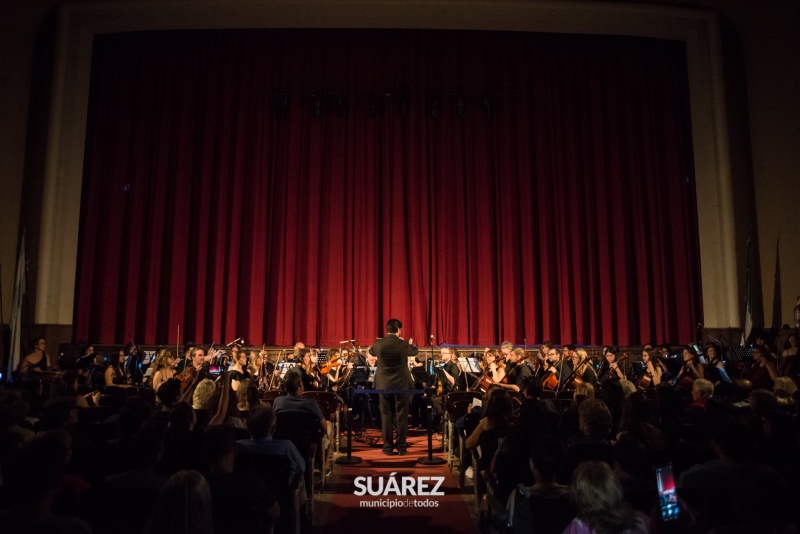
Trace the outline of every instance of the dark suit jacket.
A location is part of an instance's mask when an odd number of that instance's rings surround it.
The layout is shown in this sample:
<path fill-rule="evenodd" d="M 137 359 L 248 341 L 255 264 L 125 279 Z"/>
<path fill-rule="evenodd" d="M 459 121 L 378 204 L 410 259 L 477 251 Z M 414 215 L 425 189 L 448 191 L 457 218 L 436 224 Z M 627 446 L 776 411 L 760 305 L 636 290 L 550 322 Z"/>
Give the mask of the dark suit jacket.
<path fill-rule="evenodd" d="M 418 355 L 418 349 L 395 335 L 388 335 L 383 338 L 375 341 L 369 352 L 377 357 L 377 369 L 374 382 L 374 389 L 384 390 L 413 389 L 413 381 L 408 366 L 408 356 Z"/>

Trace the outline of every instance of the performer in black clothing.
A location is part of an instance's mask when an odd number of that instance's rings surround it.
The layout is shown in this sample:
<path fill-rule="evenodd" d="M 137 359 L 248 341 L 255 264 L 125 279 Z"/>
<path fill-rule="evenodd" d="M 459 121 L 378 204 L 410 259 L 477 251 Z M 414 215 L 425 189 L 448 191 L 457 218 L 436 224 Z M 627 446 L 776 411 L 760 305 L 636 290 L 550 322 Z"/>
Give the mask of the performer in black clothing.
<path fill-rule="evenodd" d="M 574 375 L 581 379 L 584 383 L 588 383 L 596 387 L 597 383 L 597 375 L 592 361 L 585 349 L 579 348 L 572 351 L 572 360 L 573 368 L 578 370 Z"/>
<path fill-rule="evenodd" d="M 398 391 L 411 390 L 413 385 L 412 377 L 408 367 L 408 356 L 415 356 L 418 352 L 417 348 L 413 346 L 413 339 L 405 340 L 401 337 L 402 331 L 402 323 L 396 319 L 390 319 L 386 324 L 387 336 L 376 341 L 368 352 L 377 357 L 377 368 L 374 380 L 374 389 L 383 390 Z M 379 397 L 384 454 L 391 455 L 395 446 L 400 455 L 406 454 L 408 446 L 407 441 L 408 414 L 411 394 L 402 392 L 395 393 L 381 393 Z M 392 427 L 395 422 L 397 430 L 397 441 L 393 442 Z M 392 417 L 393 406 L 396 417 Z"/>
<path fill-rule="evenodd" d="M 441 365 L 436 368 L 436 381 L 434 386 L 436 393 L 431 399 L 434 418 L 433 428 L 437 427 L 444 412 L 444 397 L 449 393 L 458 389 L 458 381 L 460 369 L 456 361 L 455 351 L 449 347 L 443 347 L 440 352 L 441 358 Z"/>
<path fill-rule="evenodd" d="M 523 361 L 525 357 L 524 349 L 516 348 L 506 355 L 506 376 L 505 383 L 500 384 L 503 388 L 512 390 L 518 392 L 523 389 L 527 378 L 532 376 L 531 368 Z"/>

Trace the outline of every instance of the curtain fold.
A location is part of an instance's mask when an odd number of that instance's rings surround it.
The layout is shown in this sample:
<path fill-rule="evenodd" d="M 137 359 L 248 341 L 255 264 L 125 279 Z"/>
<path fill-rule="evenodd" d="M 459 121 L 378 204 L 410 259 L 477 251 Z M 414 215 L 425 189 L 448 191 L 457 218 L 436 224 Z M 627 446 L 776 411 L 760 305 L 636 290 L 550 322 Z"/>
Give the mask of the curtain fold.
<path fill-rule="evenodd" d="M 496 344 L 503 340 L 592 344 L 690 341 L 702 310 L 685 52 L 682 43 L 628 37 L 406 30 L 240 30 L 151 32 L 96 36 L 94 45 L 75 305 L 76 341 L 174 343 L 178 324 L 184 340 L 222 343 L 242 336 L 248 343 L 288 345 L 298 340 L 332 346 L 352 337 L 368 346 L 391 316 L 403 320 L 405 334 L 421 343 Z"/>

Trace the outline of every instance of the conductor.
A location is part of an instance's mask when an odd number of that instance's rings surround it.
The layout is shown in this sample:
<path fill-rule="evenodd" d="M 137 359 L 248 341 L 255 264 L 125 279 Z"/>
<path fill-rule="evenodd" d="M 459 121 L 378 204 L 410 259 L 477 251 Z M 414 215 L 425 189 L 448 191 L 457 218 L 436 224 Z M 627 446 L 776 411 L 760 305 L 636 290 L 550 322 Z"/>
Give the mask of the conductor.
<path fill-rule="evenodd" d="M 401 391 L 413 389 L 413 381 L 408 368 L 408 357 L 416 355 L 419 351 L 412 345 L 413 339 L 405 340 L 401 337 L 402 323 L 396 319 L 390 319 L 386 325 L 387 336 L 376 341 L 368 352 L 377 357 L 377 368 L 374 380 L 374 388 L 378 390 L 390 390 L 392 393 L 380 393 L 379 400 L 382 427 L 383 453 L 391 456 L 395 447 L 400 455 L 407 454 L 407 434 L 410 394 Z M 393 442 L 392 428 L 396 425 L 397 431 L 397 442 Z M 392 418 L 392 408 L 394 408 L 396 418 Z"/>

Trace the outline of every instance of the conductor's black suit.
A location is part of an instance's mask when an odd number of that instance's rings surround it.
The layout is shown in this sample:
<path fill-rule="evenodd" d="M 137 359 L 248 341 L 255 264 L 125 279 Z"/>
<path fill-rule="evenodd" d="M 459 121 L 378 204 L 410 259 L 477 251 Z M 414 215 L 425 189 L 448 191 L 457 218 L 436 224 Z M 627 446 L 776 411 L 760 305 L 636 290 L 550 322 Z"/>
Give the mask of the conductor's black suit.
<path fill-rule="evenodd" d="M 380 408 L 382 428 L 383 448 L 384 453 L 391 453 L 394 446 L 403 455 L 408 448 L 407 439 L 408 415 L 410 400 L 410 393 L 396 392 L 413 389 L 413 380 L 408 367 L 408 357 L 416 355 L 419 351 L 407 341 L 394 334 L 389 334 L 374 343 L 369 352 L 377 357 L 377 368 L 374 381 L 374 388 L 378 390 L 391 390 L 397 393 L 380 393 Z M 392 428 L 395 420 L 392 416 L 392 402 L 395 408 L 397 433 L 397 442 L 393 444 L 392 435 Z"/>

